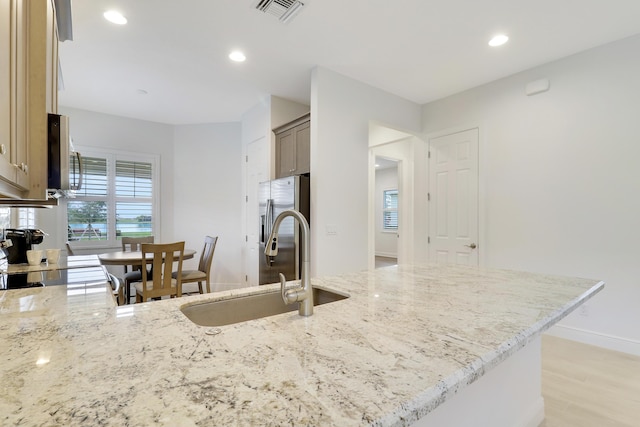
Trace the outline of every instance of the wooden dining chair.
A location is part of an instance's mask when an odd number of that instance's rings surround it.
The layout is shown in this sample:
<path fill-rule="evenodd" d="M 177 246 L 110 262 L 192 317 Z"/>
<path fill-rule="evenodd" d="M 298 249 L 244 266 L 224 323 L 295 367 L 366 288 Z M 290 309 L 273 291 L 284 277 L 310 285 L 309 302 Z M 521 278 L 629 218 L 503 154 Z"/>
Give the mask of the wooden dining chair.
<path fill-rule="evenodd" d="M 185 270 L 180 274 L 175 270 L 172 275 L 174 279 L 181 275 L 181 284 L 197 282 L 200 294 L 203 294 L 203 280 L 206 284 L 207 293 L 211 293 L 210 284 L 210 272 L 214 253 L 218 237 L 206 236 L 204 245 L 199 262 L 198 269 L 196 270 Z"/>
<path fill-rule="evenodd" d="M 183 260 L 185 241 L 162 244 L 142 244 L 141 248 L 143 260 L 149 254 L 153 254 L 152 257 L 151 269 L 153 272 L 152 278 L 145 267 L 141 270 L 142 276 L 141 282 L 135 282 L 136 296 L 136 303 L 141 302 L 145 302 L 152 298 L 161 298 L 162 296 L 181 297 L 182 293 L 181 279 L 179 274 L 175 280 L 172 276 L 173 263 L 175 258 L 178 265 L 177 271 L 181 273 Z"/>
<path fill-rule="evenodd" d="M 131 272 L 125 264 L 124 269 L 123 283 L 124 281 L 124 297 L 127 304 L 129 303 L 130 293 L 130 288 L 132 283 L 141 281 L 142 277 L 141 268 L 140 266 L 130 266 Z M 145 243 L 154 243 L 154 236 L 147 236 L 143 237 L 121 237 L 122 252 L 126 252 L 130 251 L 132 252 L 141 250 L 141 245 Z"/>
<path fill-rule="evenodd" d="M 122 252 L 135 251 L 141 251 L 141 245 L 145 243 L 154 243 L 154 236 L 146 236 L 142 237 L 121 237 Z M 131 266 L 131 271 L 140 271 L 140 266 Z M 127 265 L 125 266 L 125 275 L 128 271 Z"/>
<path fill-rule="evenodd" d="M 67 254 L 69 256 L 73 256 L 74 254 L 74 252 L 71 246 L 69 241 L 65 242 Z"/>

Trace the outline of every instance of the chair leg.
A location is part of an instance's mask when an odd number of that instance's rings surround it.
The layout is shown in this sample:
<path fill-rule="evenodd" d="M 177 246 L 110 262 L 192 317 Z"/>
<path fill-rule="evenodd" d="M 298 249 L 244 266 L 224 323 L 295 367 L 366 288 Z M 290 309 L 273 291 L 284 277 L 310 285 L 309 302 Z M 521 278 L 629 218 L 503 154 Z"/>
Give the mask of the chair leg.
<path fill-rule="evenodd" d="M 198 282 L 199 293 L 202 294 L 203 294 L 203 288 L 202 281 L 198 281 L 197 284 Z"/>
<path fill-rule="evenodd" d="M 210 284 L 209 280 L 207 280 L 206 283 L 207 293 L 211 293 Z"/>
<path fill-rule="evenodd" d="M 130 287 L 131 283 L 127 280 L 125 278 L 124 283 L 124 304 L 130 304 Z M 136 301 L 137 303 L 137 298 Z"/>

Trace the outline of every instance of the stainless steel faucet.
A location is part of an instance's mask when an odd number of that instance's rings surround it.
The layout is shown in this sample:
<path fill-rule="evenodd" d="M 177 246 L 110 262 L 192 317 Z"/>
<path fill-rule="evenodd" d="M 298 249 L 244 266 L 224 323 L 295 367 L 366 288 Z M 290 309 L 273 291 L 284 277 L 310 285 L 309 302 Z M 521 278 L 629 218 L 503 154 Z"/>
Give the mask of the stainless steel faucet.
<path fill-rule="evenodd" d="M 278 252 L 278 242 L 277 238 L 280 225 L 283 219 L 290 216 L 297 220 L 302 228 L 302 247 L 301 262 L 302 266 L 301 271 L 301 287 L 295 288 L 285 289 L 286 279 L 282 273 L 279 274 L 281 285 L 281 292 L 283 300 L 285 304 L 292 304 L 299 301 L 299 314 L 302 316 L 309 316 L 313 314 L 313 308 L 314 304 L 313 297 L 313 293 L 309 277 L 310 253 L 309 249 L 310 245 L 309 240 L 309 226 L 307 221 L 303 215 L 298 211 L 292 209 L 284 211 L 277 216 L 274 222 L 273 228 L 266 245 L 264 253 L 269 256 L 276 256 Z"/>

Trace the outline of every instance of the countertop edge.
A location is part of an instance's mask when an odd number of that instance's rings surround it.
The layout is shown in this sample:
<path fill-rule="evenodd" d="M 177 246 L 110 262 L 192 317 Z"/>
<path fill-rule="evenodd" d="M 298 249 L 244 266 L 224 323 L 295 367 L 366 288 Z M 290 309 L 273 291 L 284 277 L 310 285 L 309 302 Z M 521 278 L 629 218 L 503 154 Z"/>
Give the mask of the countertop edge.
<path fill-rule="evenodd" d="M 421 393 L 414 398 L 402 404 L 387 415 L 369 424 L 373 427 L 406 427 L 417 421 L 454 396 L 529 343 L 533 339 L 540 335 L 572 312 L 579 306 L 604 289 L 605 281 L 599 281 L 596 285 L 541 320 L 520 332 L 512 338 L 503 343 L 499 347 L 477 359 L 465 367 L 456 371 L 451 375 L 441 380 L 434 386 Z"/>

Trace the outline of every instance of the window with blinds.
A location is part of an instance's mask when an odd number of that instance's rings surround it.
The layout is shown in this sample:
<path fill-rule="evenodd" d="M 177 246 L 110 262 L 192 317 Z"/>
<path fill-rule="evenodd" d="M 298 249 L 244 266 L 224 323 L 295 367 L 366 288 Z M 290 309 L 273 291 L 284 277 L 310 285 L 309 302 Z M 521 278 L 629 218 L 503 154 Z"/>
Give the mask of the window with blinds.
<path fill-rule="evenodd" d="M 398 230 L 398 192 L 395 188 L 394 190 L 387 190 L 383 191 L 383 230 Z"/>
<path fill-rule="evenodd" d="M 83 156 L 83 187 L 76 192 L 76 198 L 67 203 L 68 229 L 68 240 L 109 240 L 109 212 L 108 208 L 109 200 L 108 158 Z"/>
<path fill-rule="evenodd" d="M 115 171 L 116 187 L 115 185 L 116 201 L 115 207 L 116 213 L 116 228 L 120 236 L 148 236 L 153 234 L 152 201 L 153 190 L 152 167 L 151 163 L 132 161 L 116 160 Z"/>
<path fill-rule="evenodd" d="M 76 194 L 76 198 L 68 202 L 67 207 L 69 240 L 94 241 L 101 241 L 115 245 L 124 236 L 137 237 L 154 235 L 154 213 L 156 208 L 154 194 L 157 158 L 151 156 L 142 160 L 138 154 L 133 161 L 124 153 L 100 153 L 96 150 L 83 149 L 83 186 Z"/>

